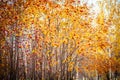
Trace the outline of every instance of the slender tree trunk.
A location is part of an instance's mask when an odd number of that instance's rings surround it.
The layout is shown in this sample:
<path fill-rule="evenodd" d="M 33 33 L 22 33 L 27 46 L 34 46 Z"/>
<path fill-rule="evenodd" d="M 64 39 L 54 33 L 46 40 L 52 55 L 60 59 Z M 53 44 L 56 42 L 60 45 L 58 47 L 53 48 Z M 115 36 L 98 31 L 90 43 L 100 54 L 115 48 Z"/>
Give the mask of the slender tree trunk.
<path fill-rule="evenodd" d="M 12 40 L 12 45 L 10 53 L 10 80 L 14 80 L 13 76 L 14 78 L 13 66 L 13 36 L 12 34 L 12 38 L 11 42 Z"/>

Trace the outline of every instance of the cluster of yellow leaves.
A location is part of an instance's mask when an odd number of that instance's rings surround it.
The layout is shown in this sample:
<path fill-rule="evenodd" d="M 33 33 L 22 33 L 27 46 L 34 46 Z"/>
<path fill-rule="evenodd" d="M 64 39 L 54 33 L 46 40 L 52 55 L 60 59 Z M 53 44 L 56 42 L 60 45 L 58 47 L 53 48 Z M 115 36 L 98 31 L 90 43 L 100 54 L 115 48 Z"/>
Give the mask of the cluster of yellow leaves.
<path fill-rule="evenodd" d="M 73 5 L 75 1 L 73 0 L 65 0 L 65 1 L 64 5 L 58 3 L 50 0 L 30 0 L 30 1 L 23 2 L 25 1 L 19 1 L 19 3 L 15 3 L 15 5 L 11 7 L 10 5 L 4 5 L 2 6 L 6 9 L 2 10 L 1 8 L 0 13 L 2 19 L 0 19 L 0 27 L 2 26 L 1 30 L 6 29 L 6 30 L 10 28 L 9 26 L 14 24 L 18 27 L 11 30 L 12 31 L 8 30 L 8 33 L 13 34 L 16 36 L 22 36 L 26 35 L 31 39 L 37 43 L 36 48 L 32 49 L 32 53 L 37 53 L 37 55 L 41 54 L 40 57 L 43 54 L 41 53 L 42 49 L 46 49 L 45 55 L 50 59 L 51 57 L 54 58 L 51 50 L 48 50 L 48 48 L 55 48 L 59 50 L 61 50 L 61 48 L 63 48 L 61 54 L 65 54 L 70 55 L 69 57 L 65 58 L 64 59 L 62 63 L 64 63 L 62 64 L 68 63 L 69 69 L 68 67 L 68 71 L 72 71 L 75 63 L 70 61 L 74 59 L 73 56 L 77 54 L 78 56 L 83 58 L 87 58 L 87 60 L 83 60 L 83 64 L 82 66 L 85 71 L 89 73 L 90 72 L 94 72 L 92 71 L 96 70 L 102 74 L 102 73 L 106 72 L 112 63 L 113 65 L 120 60 L 115 58 L 112 62 L 108 57 L 110 53 L 106 50 L 110 48 L 111 42 L 116 42 L 118 47 L 113 50 L 116 54 L 116 57 L 120 49 L 119 31 L 117 31 L 116 29 L 115 35 L 116 33 L 117 40 L 115 41 L 114 37 L 112 37 L 108 38 L 109 32 L 109 27 L 112 22 L 109 21 L 114 20 L 113 18 L 109 20 L 105 20 L 105 13 L 102 9 L 97 18 L 93 20 L 99 25 L 92 27 L 91 23 L 92 19 L 90 18 L 89 17 L 89 10 L 87 6 L 85 5 L 81 6 Z M 50 63 L 51 66 L 55 66 L 59 63 L 53 59 Z M 114 23 L 114 24 L 117 28 L 119 30 L 119 23 Z M 30 45 L 26 44 L 26 48 L 30 48 Z M 19 48 L 24 48 L 20 45 L 18 45 Z M 111 12 L 110 16 L 113 16 L 113 13 Z M 0 43 L 5 44 L 4 41 L 0 41 L 2 42 Z M 79 71 L 77 67 L 75 71 Z M 92 64 L 90 64 L 94 61 L 97 61 Z M 102 4 L 99 6 L 102 8 Z M 119 20 L 119 18 L 116 20 L 115 21 Z M 32 26 L 33 27 L 35 28 L 33 30 Z M 65 50 L 64 48 L 63 46 L 65 46 Z M 5 46 L 3 45 L 0 47 Z M 114 10 L 113 8 L 112 11 Z"/>

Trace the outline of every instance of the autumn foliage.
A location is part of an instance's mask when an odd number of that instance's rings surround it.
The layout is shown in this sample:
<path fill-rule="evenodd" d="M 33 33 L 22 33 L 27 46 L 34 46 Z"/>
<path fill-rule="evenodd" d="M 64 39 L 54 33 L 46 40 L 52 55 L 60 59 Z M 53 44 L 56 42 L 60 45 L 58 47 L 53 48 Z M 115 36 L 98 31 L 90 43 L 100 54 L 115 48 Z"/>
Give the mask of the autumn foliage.
<path fill-rule="evenodd" d="M 81 0 L 15 0 L 11 1 L 7 0 L 1 0 L 0 3 L 0 80 L 78 80 L 82 79 L 91 80 L 118 80 L 120 75 L 120 31 L 119 33 L 120 25 L 120 3 L 116 0 L 104 0 L 100 2 L 96 2 L 98 5 L 100 10 L 97 14 L 91 11 L 93 6 L 90 6 L 88 3 Z"/>

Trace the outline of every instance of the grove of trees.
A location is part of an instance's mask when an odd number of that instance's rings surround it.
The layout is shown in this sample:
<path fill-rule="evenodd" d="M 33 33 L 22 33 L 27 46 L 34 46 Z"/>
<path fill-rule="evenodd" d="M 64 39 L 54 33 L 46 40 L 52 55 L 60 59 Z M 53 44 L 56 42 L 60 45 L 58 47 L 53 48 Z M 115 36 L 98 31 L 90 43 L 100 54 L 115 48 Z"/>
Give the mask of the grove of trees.
<path fill-rule="evenodd" d="M 86 0 L 0 0 L 0 80 L 120 80 L 120 0 L 106 0 L 96 1 L 97 6 L 98 4 L 99 9 L 93 10 L 94 4 L 90 5 Z"/>

